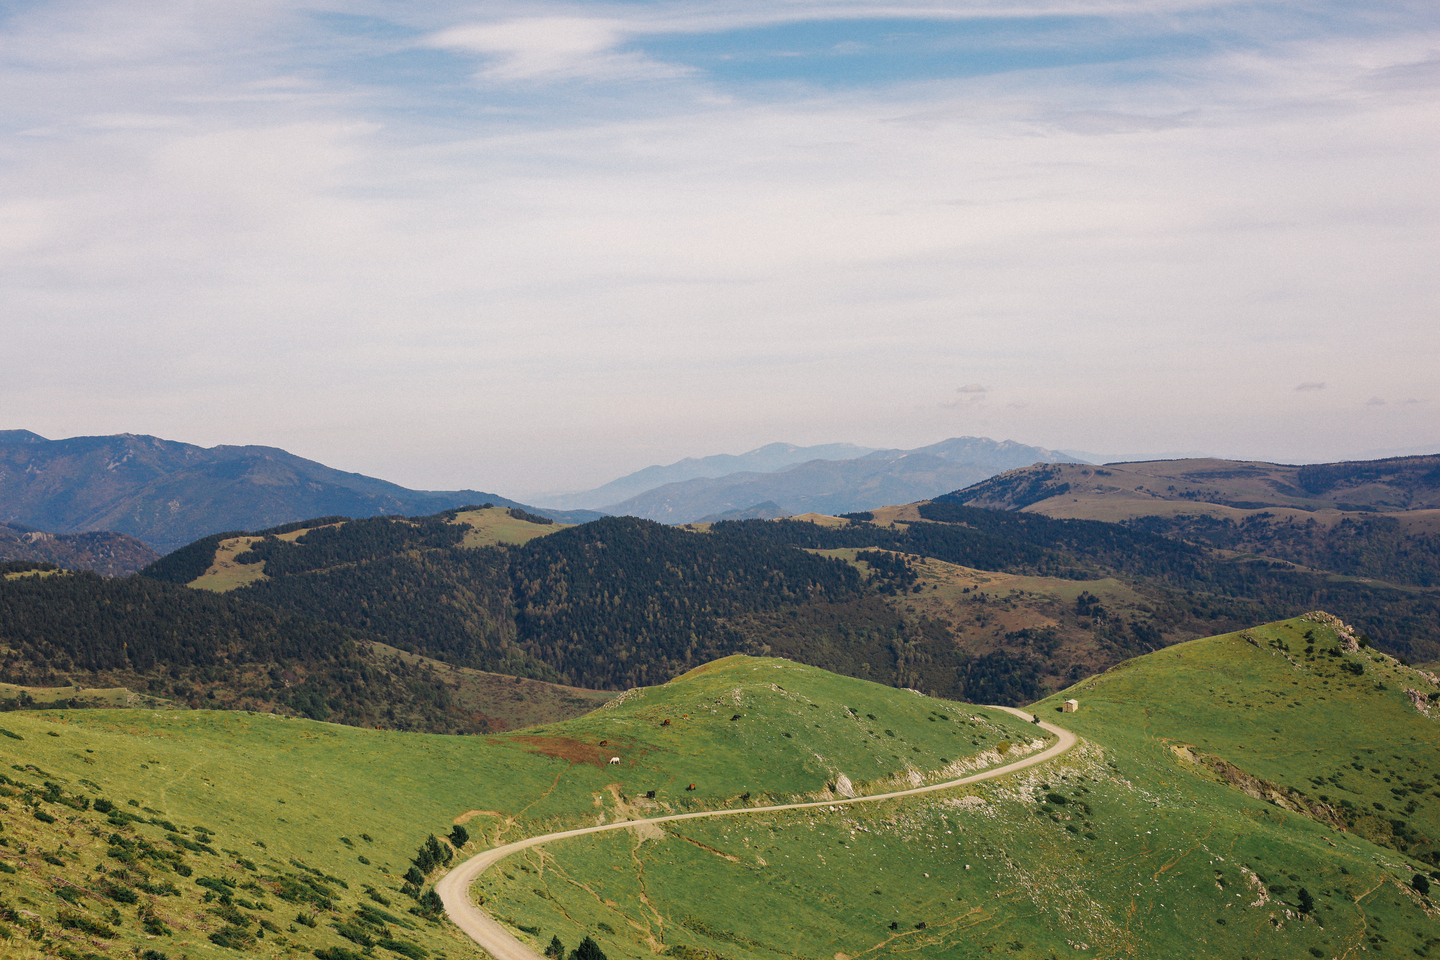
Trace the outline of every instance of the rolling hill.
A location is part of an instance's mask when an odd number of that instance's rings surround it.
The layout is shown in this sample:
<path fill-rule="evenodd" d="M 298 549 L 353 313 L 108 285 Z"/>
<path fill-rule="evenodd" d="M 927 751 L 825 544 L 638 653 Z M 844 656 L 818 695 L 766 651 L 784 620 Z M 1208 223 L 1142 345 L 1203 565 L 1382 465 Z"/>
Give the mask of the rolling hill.
<path fill-rule="evenodd" d="M 1427 957 L 1437 950 L 1436 792 L 1440 790 L 1437 720 L 1417 709 L 1407 689 L 1440 693 L 1435 681 L 1354 643 L 1350 632 L 1322 615 L 1180 645 L 1133 661 L 1037 707 L 1082 734 L 1082 746 L 1060 759 L 989 784 L 874 807 L 844 807 L 668 825 L 654 832 L 577 838 L 513 857 L 477 886 L 485 907 L 538 949 L 553 931 L 566 944 L 591 931 L 612 957 L 643 958 L 660 944 L 673 955 L 750 958 L 890 955 L 1056 957 L 1347 957 L 1365 950 Z M 1060 697 L 1079 697 L 1079 713 L 1055 713 Z"/>
<path fill-rule="evenodd" d="M 437 730 L 488 729 L 500 722 L 481 698 L 461 696 L 443 665 L 588 689 L 614 690 L 666 680 L 711 659 L 735 653 L 780 655 L 839 673 L 943 696 L 1008 704 L 1031 701 L 1126 659 L 1174 643 L 1292 614 L 1319 602 L 1342 613 L 1382 648 L 1421 663 L 1440 659 L 1440 599 L 1428 589 L 1379 583 L 1211 547 L 1123 525 L 929 503 L 853 516 L 719 522 L 689 530 L 621 516 L 568 527 L 513 507 L 450 511 L 427 518 L 320 518 L 251 533 L 216 533 L 147 567 L 145 581 L 163 581 L 170 593 L 122 581 L 101 589 L 82 579 L 0 586 L 32 606 L 0 608 L 0 638 L 11 658 L 3 682 L 118 687 L 185 702 L 280 710 L 343 722 Z M 86 604 L 111 594 L 131 612 L 106 627 L 108 638 L 142 651 L 153 636 L 164 636 L 184 676 L 168 677 L 158 663 L 100 677 L 85 670 L 122 671 L 125 663 L 96 667 Z M 287 643 L 223 640 L 236 654 L 201 655 L 219 642 L 185 589 L 224 598 L 226 623 L 289 624 L 286 635 L 334 638 L 335 657 L 285 653 Z M 52 611 L 43 644 L 35 630 Z"/>
<path fill-rule="evenodd" d="M 779 521 L 722 522 L 679 530 L 632 518 L 611 518 L 575 527 L 532 525 L 499 508 L 428 521 L 364 520 L 307 533 L 303 523 L 257 547 L 257 535 L 217 535 L 175 553 L 146 572 L 169 582 L 234 591 L 235 596 L 301 616 L 374 632 L 390 644 L 464 666 L 611 689 L 665 678 L 727 653 L 776 653 L 842 673 L 952 696 L 1016 704 L 1167 644 L 1301 611 L 1318 601 L 1338 609 L 1387 649 L 1424 661 L 1440 657 L 1440 610 L 1432 595 L 1296 568 L 1119 525 L 932 503 L 843 519 L 812 516 Z M 502 522 L 512 526 L 513 541 L 484 552 L 454 526 Z"/>
<path fill-rule="evenodd" d="M 1323 511 L 1389 513 L 1440 510 L 1440 455 L 1294 466 L 1260 462 L 1201 459 L 1108 464 L 1101 466 L 1074 464 L 1038 464 L 1017 469 L 935 499 L 979 507 L 1007 510 L 1029 509 L 1049 515 L 1109 520 L 1201 510 L 1213 516 L 1234 516 L 1218 508 L 1243 511 L 1276 509 L 1312 513 Z"/>
<path fill-rule="evenodd" d="M 123 576 L 135 573 L 159 558 L 159 554 L 141 541 L 125 534 L 102 531 L 73 534 L 53 534 L 16 524 L 0 523 L 0 562 L 20 561 L 56 564 L 67 569 L 92 570 L 105 576 Z"/>
<path fill-rule="evenodd" d="M 936 502 L 1038 514 L 1060 519 L 1102 520 L 1212 548 L 1228 556 L 1289 565 L 1313 572 L 1339 590 L 1358 584 L 1410 594 L 1424 602 L 1440 584 L 1440 455 L 1298 467 L 1225 461 L 1179 461 L 1091 466 L 1053 465 L 1014 471 L 938 498 Z"/>
<path fill-rule="evenodd" d="M 488 737 L 444 737 L 349 728 L 243 712 L 58 710 L 6 714 L 0 751 L 5 764 L 0 921 L 8 955 L 29 959 L 153 952 L 170 957 L 477 957 L 481 954 L 436 914 L 430 884 L 463 855 L 526 836 L 665 813 L 753 807 L 788 800 L 826 800 L 819 808 L 685 821 L 551 843 L 504 860 L 473 889 L 481 905 L 538 954 L 554 937 L 568 949 L 590 935 L 611 960 L 657 956 L 738 960 L 880 956 L 1141 957 L 1351 957 L 1362 951 L 1424 957 L 1438 951 L 1435 795 L 1440 788 L 1435 680 L 1361 645 L 1347 627 L 1321 614 L 1184 644 L 1136 659 L 1036 707 L 1083 736 L 1063 757 L 983 783 L 855 807 L 838 801 L 999 765 L 1044 745 L 1035 727 L 1006 714 L 841 677 L 782 660 L 732 657 L 655 687 L 637 689 L 585 717 Z M 1078 714 L 1053 712 L 1067 696 L 1079 699 Z"/>
<path fill-rule="evenodd" d="M 0 708 L 116 706 L 138 703 L 274 712 L 357 725 L 451 733 L 490 732 L 584 712 L 611 695 L 459 667 L 389 646 L 375 632 L 303 617 L 212 591 L 194 590 L 142 577 L 103 578 L 89 572 L 70 573 L 44 565 L 0 563 Z"/>
<path fill-rule="evenodd" d="M 201 447 L 147 436 L 123 435 L 49 440 L 26 430 L 0 431 L 0 522 L 25 525 L 61 535 L 105 530 L 131 535 L 164 554 L 211 533 L 235 529 L 258 529 L 316 516 L 341 515 L 356 517 L 429 514 L 467 504 L 493 503 L 503 506 L 524 506 L 513 501 L 478 491 L 417 491 L 358 474 L 340 471 L 269 446 Z"/>

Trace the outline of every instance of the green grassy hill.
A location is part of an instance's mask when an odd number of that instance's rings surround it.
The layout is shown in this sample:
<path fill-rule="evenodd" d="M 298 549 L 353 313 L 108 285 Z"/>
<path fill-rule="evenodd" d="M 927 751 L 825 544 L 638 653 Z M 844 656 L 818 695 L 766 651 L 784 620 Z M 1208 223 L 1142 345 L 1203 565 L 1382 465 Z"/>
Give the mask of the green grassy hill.
<path fill-rule="evenodd" d="M 1175 647 L 1118 666 L 1038 705 L 1053 711 L 1066 696 L 1081 699 L 1083 710 L 1063 717 L 1076 732 L 1128 738 L 1132 753 L 1161 745 L 1209 775 L 1278 806 L 1330 824 L 1440 869 L 1440 688 L 1433 674 L 1418 671 L 1357 642 L 1352 629 L 1322 613 Z"/>
<path fill-rule="evenodd" d="M 874 792 L 894 783 L 943 777 L 945 767 L 990 765 L 1025 748 L 1035 729 L 1003 713 L 951 704 L 777 660 L 734 658 L 663 687 L 640 690 L 585 718 L 488 738 L 450 737 L 359 729 L 254 713 L 143 710 L 13 712 L 3 716 L 0 854 L 0 931 L 7 956 L 88 956 L 153 950 L 170 957 L 286 956 L 375 946 L 378 956 L 477 956 L 453 930 L 428 918 L 418 886 L 406 890 L 405 876 L 428 834 L 444 837 L 460 822 L 478 843 L 630 815 L 641 809 L 665 811 L 760 803 L 765 798 L 830 796 L 832 788 Z"/>
<path fill-rule="evenodd" d="M 1426 704 L 1440 686 L 1382 654 L 1348 646 L 1330 621 L 1292 621 L 1181 645 L 1127 663 L 1037 707 L 1084 735 L 1082 746 L 1056 762 L 950 794 L 864 807 L 673 824 L 645 833 L 578 839 L 527 852 L 486 875 L 476 890 L 488 909 L 541 946 L 554 934 L 570 945 L 586 931 L 598 937 L 611 957 L 675 956 L 716 958 L 928 956 L 1259 958 L 1440 955 L 1440 908 L 1421 890 L 1440 883 L 1435 850 L 1440 731 L 1405 691 L 1416 690 Z M 1081 700 L 1078 714 L 1053 713 L 1070 694 Z"/>
<path fill-rule="evenodd" d="M 1440 955 L 1437 854 L 1440 771 L 1440 684 L 1356 642 L 1346 627 L 1321 614 L 1184 644 L 1128 662 L 1036 706 L 1084 738 L 1065 757 L 995 780 L 911 799 L 665 824 L 554 843 L 505 860 L 474 888 L 489 911 L 539 950 L 557 936 L 569 947 L 592 935 L 612 960 L 663 955 L 691 960 L 915 956 L 1276 958 Z M 561 828 L 665 813 L 863 794 L 954 776 L 1035 749 L 1036 727 L 1001 713 L 842 677 L 781 660 L 730 657 L 660 686 L 636 690 L 581 718 L 485 738 L 400 734 L 239 712 L 53 711 L 4 715 L 0 909 L 6 956 L 286 956 L 469 957 L 479 953 L 445 923 L 427 917 L 428 888 L 444 866 L 405 878 L 427 836 L 452 836 L 466 851 Z M 1068 695 L 1081 702 L 1076 714 L 1054 712 Z"/>

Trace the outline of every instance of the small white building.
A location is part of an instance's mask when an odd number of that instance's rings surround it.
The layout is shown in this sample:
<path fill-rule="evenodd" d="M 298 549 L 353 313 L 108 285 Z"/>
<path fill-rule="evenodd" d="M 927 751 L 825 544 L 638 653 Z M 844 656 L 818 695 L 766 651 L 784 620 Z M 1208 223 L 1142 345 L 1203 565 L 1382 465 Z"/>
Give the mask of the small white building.
<path fill-rule="evenodd" d="M 1078 700 L 1074 699 L 1068 699 L 1062 703 L 1062 712 L 1067 713 L 1073 713 L 1078 711 L 1079 705 Z"/>

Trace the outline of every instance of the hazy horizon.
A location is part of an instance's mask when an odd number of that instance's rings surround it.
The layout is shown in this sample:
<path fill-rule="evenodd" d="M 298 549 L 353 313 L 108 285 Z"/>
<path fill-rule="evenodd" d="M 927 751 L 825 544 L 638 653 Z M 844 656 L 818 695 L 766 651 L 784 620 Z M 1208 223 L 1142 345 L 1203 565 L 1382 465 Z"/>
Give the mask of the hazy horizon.
<path fill-rule="evenodd" d="M 0 176 L 0 277 L 6 357 L 0 399 L 9 426 L 56 438 L 129 432 L 198 444 L 261 444 L 419 489 L 480 489 L 506 496 L 589 489 L 646 466 L 781 443 L 913 448 L 959 435 L 1153 458 L 1174 450 L 1293 464 L 1440 449 L 1436 256 L 1440 240 L 1440 8 L 1418 3 L 1008 0 L 1002 3 L 731 2 L 249 3 L 18 2 L 0 12 L 0 75 L 6 90 Z"/>

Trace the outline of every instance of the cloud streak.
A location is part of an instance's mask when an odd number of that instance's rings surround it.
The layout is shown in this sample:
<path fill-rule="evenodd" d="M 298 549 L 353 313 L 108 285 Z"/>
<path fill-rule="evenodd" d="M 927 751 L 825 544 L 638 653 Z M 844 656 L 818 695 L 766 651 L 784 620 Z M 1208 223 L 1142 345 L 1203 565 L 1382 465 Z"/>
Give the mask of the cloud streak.
<path fill-rule="evenodd" d="M 1135 4 L 920 8 L 866 5 L 577 7 L 510 2 L 488 22 L 454 22 L 448 6 L 418 4 L 312 16 L 278 5 L 215 9 L 78 3 L 29 7 L 0 25 L 0 83 L 17 92 L 0 109 L 0 281 L 8 362 L 0 399 L 16 426 L 53 436 L 133 430 L 204 443 L 262 442 L 425 488 L 473 486 L 505 494 L 595 483 L 643 465 L 779 440 L 911 447 L 959 433 L 992 434 L 1056 448 L 1190 450 L 1294 461 L 1439 440 L 1416 398 L 1432 393 L 1438 228 L 1436 25 L 1382 5 L 1366 27 L 1308 36 L 1278 8 Z M 1080 18 L 1068 43 L 1013 30 L 1063 14 Z M 1114 46 L 1109 23 L 1166 39 L 1162 47 Z M 846 41 L 872 53 L 834 53 Z"/>

